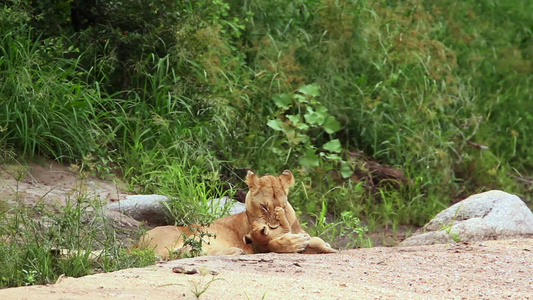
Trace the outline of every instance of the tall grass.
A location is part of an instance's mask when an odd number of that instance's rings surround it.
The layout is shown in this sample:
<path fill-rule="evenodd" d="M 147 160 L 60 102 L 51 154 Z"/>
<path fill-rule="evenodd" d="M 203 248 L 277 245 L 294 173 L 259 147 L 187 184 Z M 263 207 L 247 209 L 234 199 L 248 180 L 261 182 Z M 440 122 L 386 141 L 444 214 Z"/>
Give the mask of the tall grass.
<path fill-rule="evenodd" d="M 85 86 L 80 82 L 69 79 L 69 69 L 76 68 L 76 61 L 64 61 L 57 59 L 46 61 L 43 56 L 47 54 L 40 41 L 33 41 L 30 37 L 30 32 L 19 28 L 19 33 L 15 30 L 5 33 L 0 42 L 0 55 L 6 58 L 2 65 L 1 74 L 3 80 L 0 90 L 4 100 L 0 112 L 4 118 L 0 121 L 7 137 L 5 142 L 13 145 L 24 155 L 34 155 L 40 153 L 47 153 L 55 157 L 68 157 L 75 158 L 75 154 L 82 153 L 94 143 L 90 128 L 91 123 L 87 111 L 89 107 L 86 102 L 80 100 L 80 94 Z M 84 91 L 85 96 L 97 97 L 96 91 L 92 93 Z"/>

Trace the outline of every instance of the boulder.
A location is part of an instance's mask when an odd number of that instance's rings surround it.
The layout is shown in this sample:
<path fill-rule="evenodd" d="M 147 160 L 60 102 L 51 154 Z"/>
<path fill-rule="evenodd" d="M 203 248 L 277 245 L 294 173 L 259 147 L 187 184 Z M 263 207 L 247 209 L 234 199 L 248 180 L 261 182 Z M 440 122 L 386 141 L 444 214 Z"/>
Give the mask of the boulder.
<path fill-rule="evenodd" d="M 117 211 L 127 215 L 138 221 L 145 221 L 152 225 L 168 225 L 174 222 L 170 222 L 171 218 L 169 211 L 164 203 L 170 201 L 170 199 L 163 195 L 151 194 L 153 195 L 130 195 L 125 197 L 127 199 L 116 202 L 109 203 L 106 208 L 113 211 Z"/>
<path fill-rule="evenodd" d="M 499 190 L 493 190 L 479 194 L 473 195 L 457 203 L 438 214 L 427 224 L 413 235 L 402 242 L 400 246 L 424 245 L 462 241 L 468 242 L 497 239 L 520 238 L 528 238 L 533 237 L 533 213 L 519 197 Z"/>
<path fill-rule="evenodd" d="M 230 215 L 237 214 L 245 211 L 246 209 L 245 204 L 240 202 L 235 201 L 227 197 L 221 197 L 223 198 L 212 199 L 214 200 L 209 200 L 208 204 L 210 205 L 210 211 L 213 213 L 217 213 L 227 209 Z"/>
<path fill-rule="evenodd" d="M 138 221 L 145 221 L 151 225 L 172 225 L 174 222 L 168 209 L 165 204 L 171 200 L 168 197 L 163 195 L 151 194 L 153 195 L 132 195 L 126 196 L 126 199 L 118 202 L 113 202 L 106 205 L 106 208 L 111 211 L 116 211 L 125 214 Z M 208 203 L 210 212 L 216 214 L 221 214 L 227 209 L 230 214 L 236 214 L 246 210 L 244 203 L 237 202 L 227 197 L 221 197 L 223 198 L 209 200 Z"/>
<path fill-rule="evenodd" d="M 115 228 L 128 229 L 139 229 L 140 226 L 140 222 L 129 216 L 118 211 L 114 210 L 104 209 L 104 213 L 107 218 Z"/>

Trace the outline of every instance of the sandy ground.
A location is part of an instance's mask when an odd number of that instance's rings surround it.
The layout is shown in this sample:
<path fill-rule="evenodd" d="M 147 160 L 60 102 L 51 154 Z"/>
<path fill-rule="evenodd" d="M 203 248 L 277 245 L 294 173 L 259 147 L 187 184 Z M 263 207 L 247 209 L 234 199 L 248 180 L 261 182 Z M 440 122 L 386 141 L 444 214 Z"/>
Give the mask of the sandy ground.
<path fill-rule="evenodd" d="M 0 299 L 196 299 L 195 292 L 207 288 L 199 299 L 533 299 L 533 239 L 525 240 L 489 241 L 481 243 L 391 248 L 380 247 L 342 251 L 335 255 L 268 254 L 203 257 L 160 263 L 152 267 L 123 270 L 111 273 L 93 275 L 80 278 L 61 278 L 54 285 L 24 287 L 0 290 Z M 73 193 L 82 190 L 105 201 L 114 201 L 125 198 L 126 194 L 114 183 L 90 177 L 81 182 L 76 173 L 64 166 L 51 162 L 45 162 L 40 164 L 33 163 L 25 167 L 15 166 L 0 166 L 0 200 L 8 204 L 23 199 L 25 204 L 30 205 L 42 200 L 50 204 L 61 204 Z M 177 267 L 187 270 L 196 269 L 198 273 L 190 275 L 172 272 Z"/>
<path fill-rule="evenodd" d="M 533 240 L 492 241 L 470 244 L 441 245 L 395 248 L 373 248 L 349 250 L 330 255 L 277 254 L 273 253 L 252 255 L 200 257 L 161 263 L 151 267 L 126 270 L 77 278 L 63 278 L 55 285 L 24 287 L 0 290 L 0 299 L 196 299 L 194 292 L 195 287 L 202 289 L 213 277 L 212 272 L 218 275 L 199 299 L 533 299 Z M 191 275 L 172 272 L 174 267 L 183 267 L 186 271 L 196 267 L 199 273 Z"/>
<path fill-rule="evenodd" d="M 9 165 L 0 165 L 0 196 L 2 201 L 9 203 L 13 203 L 18 199 L 22 199 L 26 205 L 31 205 L 40 201 L 44 201 L 49 204 L 54 204 L 63 205 L 69 197 L 75 198 L 76 194 L 81 192 L 84 196 L 91 197 L 97 197 L 105 201 L 116 201 L 125 199 L 127 194 L 122 187 L 123 183 L 103 180 L 91 176 L 87 176 L 82 180 L 77 172 L 73 171 L 72 168 L 65 166 L 53 161 L 43 159 L 41 163 L 32 162 L 26 165 L 15 164 Z"/>

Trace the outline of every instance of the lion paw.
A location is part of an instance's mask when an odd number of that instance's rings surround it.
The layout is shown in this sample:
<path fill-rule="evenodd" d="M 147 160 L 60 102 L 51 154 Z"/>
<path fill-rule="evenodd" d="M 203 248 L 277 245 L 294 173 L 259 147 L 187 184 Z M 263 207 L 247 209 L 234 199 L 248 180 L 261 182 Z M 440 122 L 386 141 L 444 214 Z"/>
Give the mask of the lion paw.
<path fill-rule="evenodd" d="M 213 250 L 209 252 L 209 255 L 244 255 L 245 253 L 246 252 L 242 249 L 237 247 L 230 247 L 230 248 L 219 250 Z"/>
<path fill-rule="evenodd" d="M 281 207 L 276 207 L 274 212 L 276 220 L 282 220 L 282 219 L 285 215 L 285 210 Z"/>
<path fill-rule="evenodd" d="M 304 251 L 309 244 L 310 236 L 307 234 L 292 234 L 291 243 L 293 247 L 292 251 L 289 252 L 300 252 Z"/>
<path fill-rule="evenodd" d="M 306 234 L 293 234 L 289 233 L 284 235 L 278 239 L 271 241 L 273 242 L 269 245 L 270 251 L 282 253 L 293 253 L 300 252 L 304 251 L 309 244 L 310 237 Z"/>

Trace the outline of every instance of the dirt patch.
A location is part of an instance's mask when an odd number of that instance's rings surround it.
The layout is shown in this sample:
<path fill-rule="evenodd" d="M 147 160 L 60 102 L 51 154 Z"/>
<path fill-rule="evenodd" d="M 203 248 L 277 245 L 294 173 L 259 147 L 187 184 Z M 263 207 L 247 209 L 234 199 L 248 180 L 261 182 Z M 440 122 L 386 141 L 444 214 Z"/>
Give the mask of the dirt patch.
<path fill-rule="evenodd" d="M 215 279 L 200 298 L 205 299 L 503 299 L 533 299 L 533 240 L 490 241 L 481 243 L 394 248 L 372 248 L 343 251 L 339 254 L 317 255 L 287 254 L 259 254 L 253 255 L 200 257 L 161 263 L 148 268 L 122 270 L 117 272 L 88 276 L 81 278 L 63 278 L 55 285 L 24 287 L 0 290 L 1 299 L 166 299 L 196 299 L 193 292 L 196 287 L 202 290 L 215 274 Z M 172 272 L 176 270 L 196 268 L 198 273 L 191 275 Z"/>
<path fill-rule="evenodd" d="M 18 200 L 24 201 L 25 205 L 33 205 L 41 201 L 50 204 L 64 205 L 68 198 L 75 197 L 78 193 L 91 198 L 97 197 L 105 201 L 116 201 L 124 199 L 127 194 L 122 183 L 119 181 L 114 182 L 104 180 L 89 176 L 82 179 L 79 174 L 70 168 L 53 161 L 45 160 L 42 163 L 32 162 L 25 165 L 16 164 L 8 165 L 0 165 L 0 197 L 9 205 Z"/>

